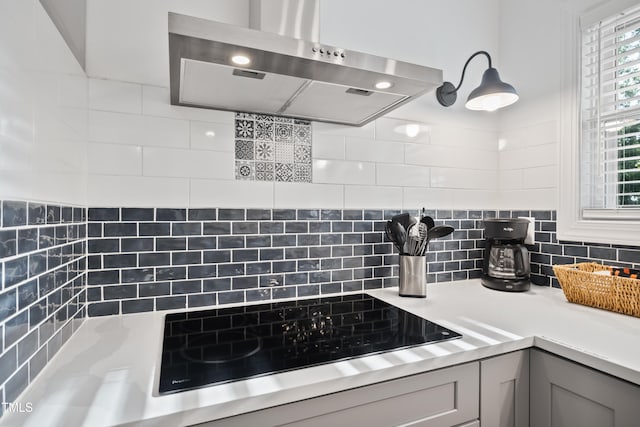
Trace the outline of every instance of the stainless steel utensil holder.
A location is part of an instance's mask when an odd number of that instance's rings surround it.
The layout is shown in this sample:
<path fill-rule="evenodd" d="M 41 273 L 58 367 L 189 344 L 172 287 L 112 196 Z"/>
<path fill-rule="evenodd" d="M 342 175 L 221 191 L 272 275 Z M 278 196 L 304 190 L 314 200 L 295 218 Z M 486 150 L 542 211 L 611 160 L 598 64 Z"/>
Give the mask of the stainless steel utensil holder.
<path fill-rule="evenodd" d="M 399 255 L 399 295 L 402 296 L 426 298 L 427 292 L 426 256 L 419 256 Z"/>

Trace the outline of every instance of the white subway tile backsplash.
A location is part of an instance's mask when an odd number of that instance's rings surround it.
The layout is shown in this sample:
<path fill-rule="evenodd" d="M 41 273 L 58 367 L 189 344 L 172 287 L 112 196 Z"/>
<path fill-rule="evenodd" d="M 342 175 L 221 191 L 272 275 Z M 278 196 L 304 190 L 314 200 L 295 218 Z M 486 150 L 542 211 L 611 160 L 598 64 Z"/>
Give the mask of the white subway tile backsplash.
<path fill-rule="evenodd" d="M 313 139 L 315 142 L 316 134 L 330 134 L 354 137 L 367 138 L 375 138 L 375 123 L 371 122 L 361 127 L 342 125 L 330 123 L 314 122 L 313 125 Z"/>
<path fill-rule="evenodd" d="M 498 200 L 498 191 L 494 190 L 472 190 L 460 189 L 453 191 L 449 189 L 439 188 L 417 188 L 405 187 L 403 191 L 404 198 L 403 209 L 414 209 L 422 207 L 429 209 L 444 207 L 454 209 L 468 209 L 472 206 L 476 209 L 494 209 Z"/>
<path fill-rule="evenodd" d="M 224 180 L 214 180 L 192 179 L 190 185 L 190 191 L 189 204 L 183 206 L 198 207 L 210 207 L 215 206 L 224 208 L 241 206 L 248 208 L 273 208 L 274 184 L 270 182 L 246 181 Z"/>
<path fill-rule="evenodd" d="M 165 207 L 188 206 L 189 200 L 189 180 L 185 178 L 146 177 L 128 176 L 89 175 L 87 189 L 88 206 L 95 206 L 152 207 Z"/>
<path fill-rule="evenodd" d="M 519 169 L 508 170 L 504 170 L 500 169 L 498 173 L 498 190 L 514 190 L 523 188 L 523 170 Z"/>
<path fill-rule="evenodd" d="M 121 175 L 125 175 L 142 176 L 142 147 L 135 145 L 107 144 L 92 142 L 88 144 L 87 154 L 88 156 L 88 169 L 90 174 Z"/>
<path fill-rule="evenodd" d="M 542 209 L 540 210 L 555 208 L 558 204 L 558 192 L 556 188 L 546 188 L 544 189 L 532 189 L 510 190 L 500 191 L 498 201 L 494 206 L 498 206 L 498 209 L 511 209 L 515 210 L 520 209 L 527 209 L 526 206 L 536 206 L 536 209 Z"/>
<path fill-rule="evenodd" d="M 522 170 L 523 182 L 522 188 L 530 189 L 543 188 L 557 188 L 559 176 L 558 171 L 558 165 L 553 165 L 551 166 L 547 166 L 525 169 Z"/>
<path fill-rule="evenodd" d="M 558 144 L 554 143 L 541 145 L 529 146 L 521 149 L 503 150 L 498 153 L 498 161 L 501 169 L 523 169 L 554 165 L 558 165 Z"/>
<path fill-rule="evenodd" d="M 345 185 L 344 209 L 365 209 L 370 208 L 374 209 L 387 208 L 399 208 L 403 203 L 403 187 L 364 186 L 358 185 Z"/>
<path fill-rule="evenodd" d="M 466 128 L 458 126 L 446 125 L 433 125 L 430 129 L 431 144 L 436 145 L 441 145 L 447 147 L 456 147 L 494 151 L 494 156 L 498 146 L 498 133 L 493 131 Z"/>
<path fill-rule="evenodd" d="M 227 152 L 220 152 L 198 151 L 182 149 L 172 149 L 153 147 L 144 147 L 142 152 L 143 166 L 143 176 L 181 177 L 194 178 L 219 179 L 234 179 L 234 160 L 233 153 Z"/>
<path fill-rule="evenodd" d="M 559 135 L 558 122 L 553 120 L 515 129 L 508 129 L 501 132 L 500 136 L 505 142 L 503 150 L 517 150 L 526 147 L 555 143 L 559 141 Z"/>
<path fill-rule="evenodd" d="M 91 109 L 98 110 L 125 113 L 138 114 L 142 114 L 142 85 L 117 81 L 91 78 L 89 81 L 89 105 Z"/>
<path fill-rule="evenodd" d="M 492 190 L 497 188 L 498 178 L 498 172 L 495 170 L 480 170 L 453 168 L 440 168 L 432 167 L 430 181 L 431 187 L 436 188 L 463 189 L 481 189 Z"/>
<path fill-rule="evenodd" d="M 168 88 L 162 87 L 144 85 L 142 88 L 142 111 L 143 115 L 162 117 L 220 123 L 233 125 L 234 113 L 230 112 L 199 108 L 186 107 L 171 105 L 170 100 L 170 93 Z"/>
<path fill-rule="evenodd" d="M 389 186 L 416 187 L 428 187 L 430 182 L 429 177 L 429 167 L 400 164 L 394 164 L 378 163 L 376 166 L 376 185 Z"/>
<path fill-rule="evenodd" d="M 479 149 L 433 145 L 405 144 L 405 163 L 409 164 L 440 167 L 448 167 L 464 169 L 468 168 L 473 169 L 496 170 L 498 166 L 497 158 L 495 151 Z"/>
<path fill-rule="evenodd" d="M 369 185 L 375 182 L 375 165 L 371 163 L 353 161 L 331 160 L 313 160 L 313 183 L 343 184 L 354 184 Z"/>
<path fill-rule="evenodd" d="M 382 141 L 370 139 L 346 137 L 346 160 L 352 160 L 373 162 L 396 163 L 402 163 L 404 160 L 404 143 L 400 142 Z"/>
<path fill-rule="evenodd" d="M 190 148 L 193 150 L 207 150 L 216 151 L 233 152 L 235 136 L 233 123 L 227 124 L 211 122 L 190 121 Z"/>
<path fill-rule="evenodd" d="M 320 133 L 313 133 L 312 156 L 315 159 L 336 159 L 341 160 L 345 159 L 345 137 L 341 135 L 324 134 Z M 315 130 L 315 123 L 313 127 Z"/>
<path fill-rule="evenodd" d="M 189 121 L 127 114 L 98 111 L 91 110 L 89 117 L 90 141 L 122 144 L 184 148 L 189 147 Z"/>
<path fill-rule="evenodd" d="M 431 127 L 426 123 L 397 119 L 383 117 L 375 120 L 375 135 L 376 139 L 381 140 L 397 141 L 428 144 L 430 141 L 430 135 Z M 415 137 L 411 135 L 415 132 Z"/>
<path fill-rule="evenodd" d="M 344 189 L 342 185 L 299 183 L 288 183 L 278 182 L 274 184 L 274 206 L 281 208 L 314 208 L 321 207 L 327 209 L 339 209 L 343 208 L 344 202 Z"/>

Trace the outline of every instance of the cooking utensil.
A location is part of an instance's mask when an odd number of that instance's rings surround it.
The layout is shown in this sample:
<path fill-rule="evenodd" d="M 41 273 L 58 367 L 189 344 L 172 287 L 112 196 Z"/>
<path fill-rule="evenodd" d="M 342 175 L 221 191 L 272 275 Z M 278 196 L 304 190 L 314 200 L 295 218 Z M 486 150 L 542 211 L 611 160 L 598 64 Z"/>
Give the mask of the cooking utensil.
<path fill-rule="evenodd" d="M 399 245 L 394 236 L 392 229 L 392 221 L 387 221 L 385 224 L 385 233 L 387 237 L 394 245 L 398 250 L 401 254 L 403 250 L 403 246 Z"/>
<path fill-rule="evenodd" d="M 401 223 L 392 220 L 390 228 L 390 231 L 393 238 L 392 239 L 396 244 L 396 246 L 401 253 L 405 253 L 405 244 L 407 239 L 407 235 L 406 231 L 404 227 Z"/>
<path fill-rule="evenodd" d="M 446 225 L 438 225 L 428 230 L 428 233 L 425 246 L 425 251 L 429 242 L 433 239 L 444 237 L 450 234 L 454 231 L 453 227 Z"/>
<path fill-rule="evenodd" d="M 408 229 L 413 222 L 412 217 L 407 213 L 402 213 L 392 217 L 391 221 L 393 222 L 397 222 L 401 224 L 405 230 L 409 230 Z"/>
<path fill-rule="evenodd" d="M 434 221 L 432 217 L 428 216 L 422 216 L 420 220 L 420 222 L 426 225 L 428 230 L 434 227 Z"/>

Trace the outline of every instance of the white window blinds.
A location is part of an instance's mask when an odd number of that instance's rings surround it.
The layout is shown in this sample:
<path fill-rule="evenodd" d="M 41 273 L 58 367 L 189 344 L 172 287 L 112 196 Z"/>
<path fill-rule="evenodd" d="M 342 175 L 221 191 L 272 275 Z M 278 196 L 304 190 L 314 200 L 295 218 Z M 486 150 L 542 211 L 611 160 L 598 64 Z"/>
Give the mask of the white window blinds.
<path fill-rule="evenodd" d="M 582 63 L 581 120 L 582 124 L 580 150 L 580 195 L 583 218 L 599 218 L 634 219 L 640 218 L 640 5 L 634 8 L 582 29 Z"/>

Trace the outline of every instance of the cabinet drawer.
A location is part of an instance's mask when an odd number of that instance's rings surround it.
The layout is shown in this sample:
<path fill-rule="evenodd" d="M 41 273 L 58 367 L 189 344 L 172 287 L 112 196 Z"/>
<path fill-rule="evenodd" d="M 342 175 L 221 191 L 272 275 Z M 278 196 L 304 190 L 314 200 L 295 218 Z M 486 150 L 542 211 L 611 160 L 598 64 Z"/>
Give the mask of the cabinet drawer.
<path fill-rule="evenodd" d="M 311 427 L 333 425 L 342 425 L 348 422 L 353 425 L 365 425 L 369 427 L 388 427 L 398 425 L 445 427 L 461 424 L 479 418 L 479 364 L 475 362 L 341 392 L 202 424 L 198 426 L 240 426 L 255 425 L 268 426 Z"/>

